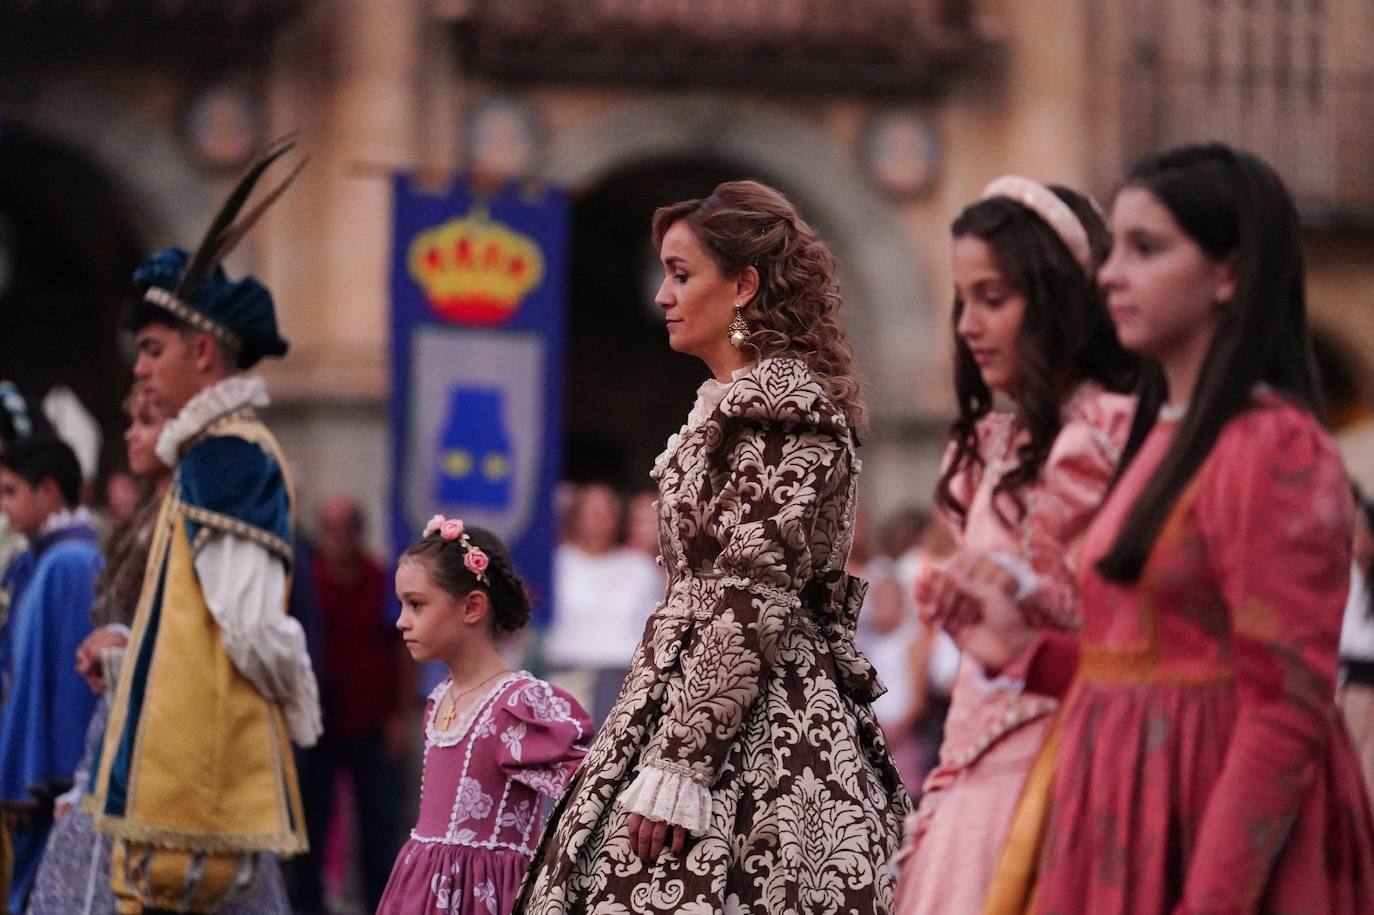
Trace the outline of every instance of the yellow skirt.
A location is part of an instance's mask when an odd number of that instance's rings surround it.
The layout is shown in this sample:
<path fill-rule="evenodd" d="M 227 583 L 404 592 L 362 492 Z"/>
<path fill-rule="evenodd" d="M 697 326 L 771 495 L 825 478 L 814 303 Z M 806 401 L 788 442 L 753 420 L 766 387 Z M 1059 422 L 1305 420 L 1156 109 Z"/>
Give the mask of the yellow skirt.
<path fill-rule="evenodd" d="M 984 915 L 1025 915 L 1033 910 L 1036 878 L 1061 738 L 1061 714 L 1056 713 L 1044 745 L 1026 781 L 999 864 L 990 885 L 984 908 Z"/>

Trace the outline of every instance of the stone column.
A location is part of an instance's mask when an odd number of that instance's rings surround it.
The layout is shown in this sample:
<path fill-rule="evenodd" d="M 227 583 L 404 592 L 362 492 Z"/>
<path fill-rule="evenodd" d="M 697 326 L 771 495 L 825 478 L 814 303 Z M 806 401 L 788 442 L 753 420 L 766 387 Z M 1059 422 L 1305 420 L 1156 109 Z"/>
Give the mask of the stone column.
<path fill-rule="evenodd" d="M 331 0 L 307 5 L 276 42 L 267 92 L 272 135 L 294 131 L 311 164 L 258 232 L 259 268 L 276 295 L 280 320 L 293 349 L 282 363 L 265 367 L 275 402 L 270 418 L 296 474 L 303 520 L 324 497 L 347 494 L 359 498 L 369 519 L 369 541 L 382 556 L 387 554 L 386 494 L 390 474 L 388 445 L 389 295 L 392 171 L 415 166 L 421 142 L 419 103 L 424 72 L 422 32 L 440 26 L 426 23 L 429 0 Z"/>
<path fill-rule="evenodd" d="M 276 47 L 270 90 L 271 121 L 277 132 L 297 131 L 302 149 L 312 157 L 306 172 L 275 215 L 265 247 L 265 265 L 283 302 L 283 321 L 296 338 L 290 360 L 274 375 L 280 399 L 378 401 L 385 396 L 388 336 L 387 317 L 392 169 L 414 167 L 419 143 L 420 38 L 425 0 L 334 0 L 308 7 Z"/>

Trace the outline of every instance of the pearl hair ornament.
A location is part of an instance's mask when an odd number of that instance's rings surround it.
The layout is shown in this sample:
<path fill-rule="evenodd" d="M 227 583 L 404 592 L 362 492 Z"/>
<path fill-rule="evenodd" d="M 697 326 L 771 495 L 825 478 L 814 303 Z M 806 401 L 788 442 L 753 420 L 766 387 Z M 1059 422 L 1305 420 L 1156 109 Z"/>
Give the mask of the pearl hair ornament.
<path fill-rule="evenodd" d="M 1004 175 L 994 180 L 983 189 L 980 201 L 1003 196 L 1032 211 L 1055 232 L 1091 280 L 1095 272 L 1091 248 L 1087 231 L 1075 213 L 1065 202 L 1046 186 L 1026 177 L 1015 175 Z"/>

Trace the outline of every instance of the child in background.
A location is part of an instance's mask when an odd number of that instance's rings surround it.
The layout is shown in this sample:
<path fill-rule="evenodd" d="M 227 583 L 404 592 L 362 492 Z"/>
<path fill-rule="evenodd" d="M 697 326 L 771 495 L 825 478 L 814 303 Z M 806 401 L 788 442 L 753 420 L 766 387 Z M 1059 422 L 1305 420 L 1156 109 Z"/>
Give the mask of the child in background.
<path fill-rule="evenodd" d="M 13 844 L 13 877 L 7 903 L 9 912 L 23 912 L 51 828 L 54 798 L 70 787 L 84 748 L 83 738 L 96 700 L 73 664 L 77 648 L 91 631 L 90 614 L 94 583 L 103 563 L 90 515 L 80 503 L 81 470 L 72 448 L 55 439 L 35 439 L 8 447 L 0 458 L 0 508 L 29 545 L 5 580 L 12 591 L 6 634 L 8 650 L 0 681 L 0 808 Z"/>
<path fill-rule="evenodd" d="M 413 660 L 443 660 L 451 674 L 433 690 L 426 705 L 424 770 L 418 821 L 398 857 L 377 915 L 400 915 L 435 910 L 464 915 L 502 915 L 510 911 L 537 844 L 541 798 L 558 798 L 584 755 L 593 730 L 587 714 L 570 696 L 523 671 L 510 671 L 497 648 L 501 639 L 521 630 L 530 618 L 529 598 L 504 546 L 491 532 L 435 515 L 421 539 L 406 550 L 398 564 L 395 587 L 402 611 L 397 624 Z"/>

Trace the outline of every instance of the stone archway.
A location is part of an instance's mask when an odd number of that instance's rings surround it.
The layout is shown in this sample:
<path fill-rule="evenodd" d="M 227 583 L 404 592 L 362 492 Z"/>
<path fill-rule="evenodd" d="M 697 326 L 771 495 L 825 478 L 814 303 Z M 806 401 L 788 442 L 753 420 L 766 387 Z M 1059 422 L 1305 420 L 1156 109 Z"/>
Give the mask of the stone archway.
<path fill-rule="evenodd" d="M 863 359 L 873 415 L 877 423 L 899 425 L 917 416 L 914 393 L 921 381 L 921 366 L 945 337 L 935 329 L 937 319 L 924 294 L 927 287 L 918 263 L 919 254 L 891 204 L 869 186 L 851 159 L 826 133 L 807 121 L 769 107 L 717 99 L 631 102 L 553 135 L 544 177 L 578 194 L 613 173 L 643 162 L 710 159 L 753 166 L 797 195 L 807 214 L 823 228 L 840 259 L 850 311 L 847 324 Z"/>
<path fill-rule="evenodd" d="M 98 425 L 104 442 L 99 455 L 82 454 L 84 470 L 95 470 L 97 481 L 123 464 L 123 450 L 119 444 L 125 423 L 121 405 L 130 380 L 126 357 L 115 344 L 128 293 L 130 276 L 145 253 L 145 241 L 130 216 L 122 183 L 86 151 L 34 127 L 27 120 L 15 119 L 0 138 L 0 224 L 9 268 L 0 284 L 0 362 L 4 376 L 35 402 L 58 386 L 68 388 Z M 95 468 L 85 463 L 88 457 L 97 457 Z"/>
<path fill-rule="evenodd" d="M 150 250 L 172 244 L 192 247 L 202 234 L 215 204 L 213 184 L 187 159 L 170 125 L 147 117 L 114 92 L 89 78 L 58 78 L 40 85 L 6 125 L 7 174 L 0 178 L 0 206 L 21 213 L 17 244 L 26 254 L 8 304 L 24 346 L 7 354 L 8 371 L 35 395 L 58 383 L 71 387 L 102 428 L 101 477 L 123 465 L 120 437 L 126 420 L 120 406 L 129 382 L 128 353 L 115 345 L 133 269 Z"/>
<path fill-rule="evenodd" d="M 24 110 L 23 119 L 31 128 L 80 151 L 119 182 L 128 204 L 130 222 L 154 248 L 170 244 L 194 245 L 205 230 L 216 202 L 209 182 L 185 156 L 170 126 L 152 121 L 107 92 L 82 80 L 65 80 L 44 88 Z"/>

